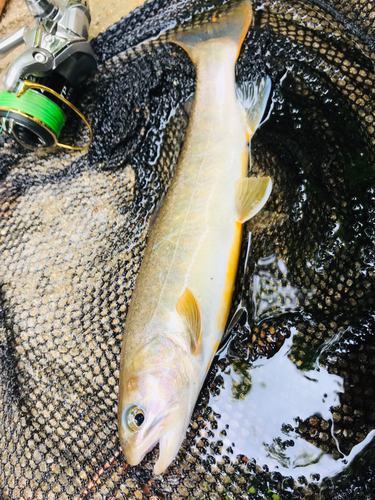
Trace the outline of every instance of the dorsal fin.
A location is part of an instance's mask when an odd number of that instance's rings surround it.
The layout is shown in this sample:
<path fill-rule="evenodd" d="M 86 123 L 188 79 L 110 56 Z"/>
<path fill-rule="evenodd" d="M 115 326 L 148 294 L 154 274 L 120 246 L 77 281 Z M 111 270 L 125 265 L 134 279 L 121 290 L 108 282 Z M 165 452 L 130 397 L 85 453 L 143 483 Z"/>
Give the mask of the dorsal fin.
<path fill-rule="evenodd" d="M 197 300 L 190 290 L 187 287 L 186 289 L 177 302 L 176 307 L 177 312 L 183 319 L 190 336 L 190 340 L 191 350 L 194 355 L 197 355 L 201 342 L 203 333 L 201 315 L 199 304 Z"/>
<path fill-rule="evenodd" d="M 256 82 L 249 81 L 236 86 L 237 99 L 240 101 L 243 109 L 244 118 L 247 131 L 250 140 L 261 122 L 267 105 L 271 90 L 271 80 L 268 76 L 259 78 Z"/>
<path fill-rule="evenodd" d="M 244 223 L 245 222 L 257 214 L 264 206 L 268 199 L 272 189 L 272 181 L 270 177 L 243 177 L 236 181 L 235 186 L 235 200 L 238 218 L 238 222 Z"/>

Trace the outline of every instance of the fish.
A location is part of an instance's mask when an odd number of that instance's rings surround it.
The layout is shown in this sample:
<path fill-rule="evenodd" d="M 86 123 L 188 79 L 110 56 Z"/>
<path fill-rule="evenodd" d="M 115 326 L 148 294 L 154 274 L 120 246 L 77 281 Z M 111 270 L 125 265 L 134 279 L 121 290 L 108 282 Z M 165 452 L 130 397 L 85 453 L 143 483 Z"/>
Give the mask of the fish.
<path fill-rule="evenodd" d="M 235 65 L 243 41 L 252 21 L 252 8 L 250 2 L 245 0 L 219 15 L 213 15 L 211 22 L 174 33 L 169 40 L 186 50 L 196 69 L 196 90 L 185 141 L 173 179 L 152 228 L 133 294 L 124 332 L 121 358 L 118 415 L 119 438 L 126 460 L 131 466 L 140 463 L 145 455 L 159 443 L 159 457 L 153 469 L 156 475 L 163 473 L 175 458 L 183 441 L 199 394 L 223 335 L 227 323 L 236 276 L 244 223 L 260 211 L 267 201 L 272 189 L 271 177 L 247 177 L 249 164 L 249 142 L 262 117 L 270 90 L 270 82 L 266 79 L 236 91 Z"/>

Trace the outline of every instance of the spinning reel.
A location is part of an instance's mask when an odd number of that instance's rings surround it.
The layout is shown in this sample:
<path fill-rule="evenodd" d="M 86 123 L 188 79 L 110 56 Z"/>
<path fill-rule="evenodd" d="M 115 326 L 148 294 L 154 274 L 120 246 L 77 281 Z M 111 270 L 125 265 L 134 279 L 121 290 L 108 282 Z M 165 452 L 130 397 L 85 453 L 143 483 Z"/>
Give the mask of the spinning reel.
<path fill-rule="evenodd" d="M 24 42 L 27 48 L 10 66 L 3 79 L 4 89 L 0 95 L 0 129 L 10 134 L 22 145 L 30 149 L 48 148 L 55 145 L 76 150 L 88 149 L 92 138 L 91 128 L 85 117 L 73 104 L 75 89 L 97 67 L 94 53 L 88 41 L 88 31 L 91 18 L 87 0 L 25 0 L 29 10 L 36 21 L 30 26 L 26 26 L 0 42 L 0 59 Z M 58 139 L 69 108 L 75 111 L 85 123 L 91 133 L 89 143 L 82 148 L 59 143 Z"/>

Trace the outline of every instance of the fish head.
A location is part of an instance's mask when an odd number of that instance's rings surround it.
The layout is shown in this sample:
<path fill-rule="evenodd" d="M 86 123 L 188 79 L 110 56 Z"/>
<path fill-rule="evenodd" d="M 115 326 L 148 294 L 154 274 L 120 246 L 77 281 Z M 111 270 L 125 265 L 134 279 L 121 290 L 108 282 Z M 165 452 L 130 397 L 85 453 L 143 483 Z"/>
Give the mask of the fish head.
<path fill-rule="evenodd" d="M 165 338 L 151 343 L 141 350 L 132 362 L 126 364 L 130 367 L 123 371 L 120 389 L 118 414 L 120 442 L 127 461 L 130 465 L 136 465 L 140 463 L 145 455 L 159 443 L 159 457 L 154 468 L 155 475 L 165 471 L 177 454 L 185 435 L 192 411 L 191 402 L 189 395 L 189 382 L 181 355 L 175 345 L 171 345 Z"/>

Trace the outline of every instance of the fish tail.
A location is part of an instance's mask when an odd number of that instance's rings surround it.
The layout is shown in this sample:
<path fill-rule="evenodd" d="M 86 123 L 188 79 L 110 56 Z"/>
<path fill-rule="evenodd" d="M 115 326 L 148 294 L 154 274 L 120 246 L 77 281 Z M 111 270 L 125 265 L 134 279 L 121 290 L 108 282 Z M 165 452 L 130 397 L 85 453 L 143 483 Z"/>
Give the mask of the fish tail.
<path fill-rule="evenodd" d="M 252 20 L 252 8 L 249 0 L 245 0 L 232 6 L 228 9 L 212 15 L 211 19 L 200 25 L 195 25 L 189 28 L 178 31 L 169 36 L 169 41 L 175 43 L 183 48 L 188 54 L 193 63 L 197 65 L 202 45 L 217 39 L 227 40 L 237 45 L 237 59 L 243 42 Z"/>

